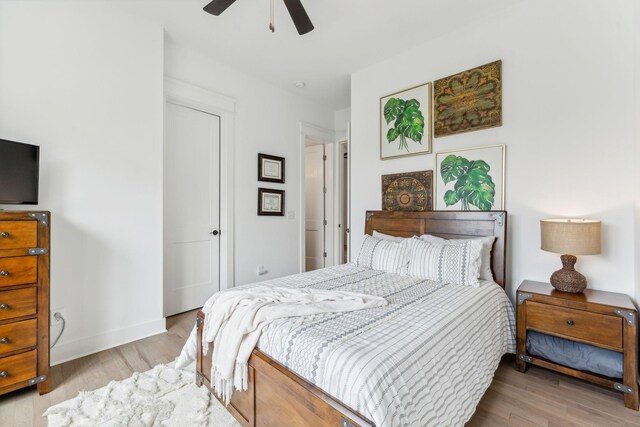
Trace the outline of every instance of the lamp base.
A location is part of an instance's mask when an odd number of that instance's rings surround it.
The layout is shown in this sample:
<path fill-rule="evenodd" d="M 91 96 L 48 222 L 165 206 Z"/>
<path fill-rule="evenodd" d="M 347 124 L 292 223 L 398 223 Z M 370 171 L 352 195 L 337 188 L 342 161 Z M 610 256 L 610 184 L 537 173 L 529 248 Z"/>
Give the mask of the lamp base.
<path fill-rule="evenodd" d="M 561 256 L 561 260 L 563 265 L 563 268 L 553 273 L 550 279 L 552 286 L 559 291 L 571 293 L 581 293 L 587 288 L 587 281 L 585 277 L 575 270 L 574 266 L 577 261 L 577 257 L 572 255 L 565 255 L 567 254 Z"/>

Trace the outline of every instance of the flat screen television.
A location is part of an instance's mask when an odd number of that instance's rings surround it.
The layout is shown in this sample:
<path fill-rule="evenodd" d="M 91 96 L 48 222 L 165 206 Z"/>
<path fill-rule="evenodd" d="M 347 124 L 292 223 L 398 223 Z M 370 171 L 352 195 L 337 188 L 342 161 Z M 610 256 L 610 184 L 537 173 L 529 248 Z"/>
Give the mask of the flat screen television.
<path fill-rule="evenodd" d="M 24 204 L 33 205 L 38 204 L 39 176 L 39 147 L 37 146 L 0 139 L 0 204 Z"/>

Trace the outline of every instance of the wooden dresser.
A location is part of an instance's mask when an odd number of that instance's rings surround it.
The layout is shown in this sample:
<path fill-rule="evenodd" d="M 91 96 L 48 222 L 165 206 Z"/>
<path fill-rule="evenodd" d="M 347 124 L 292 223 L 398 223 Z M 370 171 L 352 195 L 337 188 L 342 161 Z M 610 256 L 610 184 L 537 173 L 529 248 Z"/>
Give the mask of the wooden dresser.
<path fill-rule="evenodd" d="M 517 367 L 521 372 L 525 371 L 528 363 L 532 364 L 595 383 L 624 393 L 625 406 L 637 411 L 639 407 L 637 353 L 637 310 L 628 295 L 588 289 L 581 293 L 568 293 L 557 291 L 548 283 L 524 281 L 517 292 Z M 527 334 L 530 330 L 622 354 L 623 368 L 623 378 L 612 378 L 563 365 L 529 354 L 527 350 Z"/>
<path fill-rule="evenodd" d="M 0 395 L 20 388 L 36 385 L 40 394 L 47 393 L 51 390 L 49 375 L 49 345 L 50 287 L 49 279 L 50 219 L 50 212 L 20 211 L 0 211 Z"/>

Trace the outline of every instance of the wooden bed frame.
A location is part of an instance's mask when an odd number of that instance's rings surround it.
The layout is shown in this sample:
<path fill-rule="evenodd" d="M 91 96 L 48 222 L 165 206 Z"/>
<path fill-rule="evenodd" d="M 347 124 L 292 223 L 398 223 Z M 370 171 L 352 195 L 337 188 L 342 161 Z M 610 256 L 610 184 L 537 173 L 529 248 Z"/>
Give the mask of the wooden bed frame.
<path fill-rule="evenodd" d="M 274 427 L 291 426 L 338 427 L 375 427 L 373 423 L 344 404 L 286 368 L 255 348 L 249 360 L 249 390 L 242 392 L 234 392 L 231 402 L 227 408 L 243 427 L 269 426 Z M 492 253 L 492 269 L 495 281 L 504 288 L 505 284 L 505 263 L 507 236 L 507 215 L 505 211 L 483 212 L 436 211 L 422 212 L 367 211 L 366 216 L 365 233 L 372 234 L 374 230 L 386 234 L 403 237 L 411 237 L 415 235 L 430 234 L 446 238 L 467 238 L 487 236 L 496 236 Z M 211 361 L 211 343 L 207 356 L 203 355 L 202 334 L 205 315 L 199 311 L 197 315 L 198 335 L 198 350 L 196 362 L 196 383 L 212 390 L 210 381 Z"/>

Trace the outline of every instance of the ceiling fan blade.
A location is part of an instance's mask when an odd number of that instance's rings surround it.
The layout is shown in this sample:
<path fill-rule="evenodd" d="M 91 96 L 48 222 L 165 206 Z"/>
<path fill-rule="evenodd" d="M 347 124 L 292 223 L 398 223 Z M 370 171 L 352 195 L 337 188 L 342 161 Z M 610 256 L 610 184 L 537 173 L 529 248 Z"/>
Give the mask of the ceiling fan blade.
<path fill-rule="evenodd" d="M 203 10 L 213 15 L 218 16 L 223 12 L 237 0 L 213 0 L 203 8 Z"/>
<path fill-rule="evenodd" d="M 314 29 L 314 25 L 313 25 L 300 0 L 283 0 L 296 27 L 299 34 L 302 35 L 308 33 Z"/>

